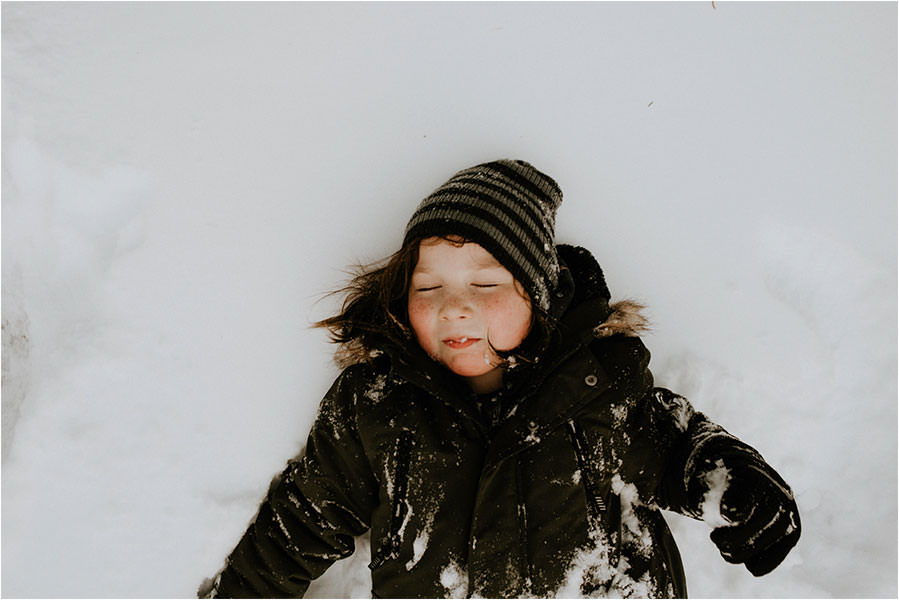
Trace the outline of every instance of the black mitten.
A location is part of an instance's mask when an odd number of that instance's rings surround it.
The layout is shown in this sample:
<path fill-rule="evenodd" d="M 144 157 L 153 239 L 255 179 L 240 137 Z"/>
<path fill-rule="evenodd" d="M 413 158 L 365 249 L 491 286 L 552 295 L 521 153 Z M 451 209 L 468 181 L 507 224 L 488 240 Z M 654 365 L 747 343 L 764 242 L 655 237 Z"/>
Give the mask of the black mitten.
<path fill-rule="evenodd" d="M 726 561 L 737 564 L 743 563 L 754 576 L 761 576 L 770 572 L 781 563 L 798 541 L 801 529 L 798 508 L 791 490 L 779 475 L 771 467 L 750 463 L 729 467 L 730 473 L 728 486 L 721 499 L 720 513 L 731 525 L 715 528 L 710 536 Z"/>

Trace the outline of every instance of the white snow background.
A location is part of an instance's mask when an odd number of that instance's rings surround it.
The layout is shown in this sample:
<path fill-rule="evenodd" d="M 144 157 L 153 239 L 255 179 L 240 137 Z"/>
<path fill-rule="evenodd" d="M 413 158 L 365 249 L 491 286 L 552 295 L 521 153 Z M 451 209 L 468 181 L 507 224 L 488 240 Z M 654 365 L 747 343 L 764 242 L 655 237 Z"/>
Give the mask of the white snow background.
<path fill-rule="evenodd" d="M 614 296 L 647 302 L 655 329 L 646 337 L 657 382 L 688 396 L 696 407 L 759 449 L 796 489 L 803 522 L 803 539 L 781 567 L 760 580 L 720 559 L 703 523 L 672 516 L 693 597 L 895 597 L 897 593 L 897 5 L 893 3 L 718 3 L 659 4 L 429 3 L 2 3 L 2 294 L 3 340 L 2 595 L 8 597 L 190 597 L 203 578 L 215 574 L 253 515 L 271 479 L 302 447 L 320 399 L 337 373 L 324 332 L 308 327 L 336 306 L 320 295 L 343 284 L 345 267 L 392 253 L 417 201 L 459 169 L 499 157 L 524 158 L 556 178 L 566 194 L 557 222 L 558 240 L 587 246 L 599 257 Z M 369 590 L 367 559 L 358 552 L 311 587 L 310 596 L 365 596 Z"/>

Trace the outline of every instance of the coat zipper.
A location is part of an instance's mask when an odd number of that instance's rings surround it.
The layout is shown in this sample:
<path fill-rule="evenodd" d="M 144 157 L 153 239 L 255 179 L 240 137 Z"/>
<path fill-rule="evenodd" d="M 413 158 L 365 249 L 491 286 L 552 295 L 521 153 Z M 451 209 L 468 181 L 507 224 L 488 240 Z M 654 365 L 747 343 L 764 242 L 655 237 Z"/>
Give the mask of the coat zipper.
<path fill-rule="evenodd" d="M 521 461 L 516 461 L 515 476 L 515 487 L 519 533 L 519 542 L 521 549 L 520 557 L 521 563 L 521 571 L 525 577 L 522 590 L 523 594 L 530 595 L 533 578 L 532 565 L 529 554 L 528 533 L 528 523 L 527 510 L 523 486 L 523 466 Z"/>
<path fill-rule="evenodd" d="M 602 498 L 592 465 L 592 463 L 587 454 L 587 443 L 582 431 L 573 420 L 568 420 L 568 434 L 574 449 L 580 473 L 580 479 L 586 493 L 588 510 L 592 525 L 597 526 L 601 523 L 601 518 L 606 509 L 605 503 Z"/>
<path fill-rule="evenodd" d="M 406 498 L 407 495 L 412 443 L 413 444 L 412 432 L 403 429 L 399 435 L 394 448 L 394 464 L 393 481 L 394 489 L 389 530 L 386 540 L 369 565 L 370 569 L 378 568 L 387 561 L 398 557 L 402 539 L 401 532 L 408 510 Z"/>

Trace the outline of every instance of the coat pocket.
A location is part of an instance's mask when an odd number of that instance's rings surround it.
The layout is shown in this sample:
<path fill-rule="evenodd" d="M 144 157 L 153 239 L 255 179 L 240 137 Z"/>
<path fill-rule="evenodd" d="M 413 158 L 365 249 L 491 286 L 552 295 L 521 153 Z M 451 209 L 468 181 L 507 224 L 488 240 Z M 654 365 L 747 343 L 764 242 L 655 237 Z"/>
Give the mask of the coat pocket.
<path fill-rule="evenodd" d="M 407 498 L 413 438 L 412 433 L 407 430 L 402 430 L 399 435 L 394 446 L 393 457 L 392 482 L 392 507 L 388 531 L 386 537 L 382 538 L 380 547 L 369 565 L 369 569 L 376 569 L 389 560 L 398 558 L 405 524 L 409 509 Z"/>
<path fill-rule="evenodd" d="M 574 420 L 568 420 L 568 435 L 575 453 L 580 474 L 580 480 L 585 492 L 588 514 L 592 526 L 599 526 L 602 521 L 602 517 L 606 510 L 606 506 L 601 493 L 597 468 L 593 454 L 589 450 L 588 443 L 582 430 Z"/>

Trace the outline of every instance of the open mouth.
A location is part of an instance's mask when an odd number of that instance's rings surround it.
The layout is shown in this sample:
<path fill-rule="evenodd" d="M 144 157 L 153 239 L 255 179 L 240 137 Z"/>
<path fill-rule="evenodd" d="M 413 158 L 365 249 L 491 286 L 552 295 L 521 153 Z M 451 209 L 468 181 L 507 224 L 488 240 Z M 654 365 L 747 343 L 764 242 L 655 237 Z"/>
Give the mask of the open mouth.
<path fill-rule="evenodd" d="M 443 343 L 453 349 L 462 349 L 467 348 L 471 346 L 480 341 L 480 338 L 474 338 L 463 336 L 464 337 L 452 338 L 443 339 Z"/>

